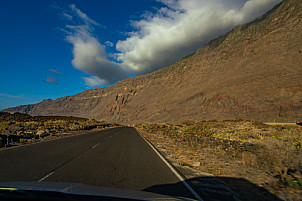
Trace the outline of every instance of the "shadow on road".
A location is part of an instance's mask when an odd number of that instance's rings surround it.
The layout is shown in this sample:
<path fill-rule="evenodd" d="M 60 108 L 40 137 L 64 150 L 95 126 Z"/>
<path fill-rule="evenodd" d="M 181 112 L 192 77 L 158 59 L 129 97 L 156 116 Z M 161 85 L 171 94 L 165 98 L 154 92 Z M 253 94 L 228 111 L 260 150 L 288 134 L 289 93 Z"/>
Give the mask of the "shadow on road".
<path fill-rule="evenodd" d="M 240 201 L 238 200 L 247 201 L 270 201 L 272 200 L 277 201 L 281 201 L 283 200 L 271 193 L 264 188 L 258 186 L 252 183 L 247 180 L 242 178 L 220 177 L 196 177 L 191 179 L 187 179 L 186 181 L 200 196 L 200 197 L 206 201 L 235 201 L 233 200 Z M 183 196 L 187 193 L 181 190 L 183 186 L 182 181 L 177 183 L 160 185 L 151 186 L 143 190 L 144 191 L 156 193 L 173 196 L 187 197 L 195 199 L 194 195 L 188 196 Z M 230 187 L 227 186 L 232 186 L 232 190 Z"/>

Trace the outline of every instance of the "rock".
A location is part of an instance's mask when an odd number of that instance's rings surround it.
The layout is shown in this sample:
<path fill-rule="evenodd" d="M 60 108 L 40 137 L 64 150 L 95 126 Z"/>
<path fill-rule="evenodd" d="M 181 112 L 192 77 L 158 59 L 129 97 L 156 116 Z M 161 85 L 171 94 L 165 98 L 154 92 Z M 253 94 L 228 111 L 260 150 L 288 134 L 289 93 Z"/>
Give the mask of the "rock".
<path fill-rule="evenodd" d="M 254 166 L 252 167 L 258 166 L 257 160 L 257 156 L 254 154 L 250 152 L 245 151 L 245 152 L 242 153 L 242 163 L 245 165 L 250 166 Z"/>
<path fill-rule="evenodd" d="M 43 130 L 38 130 L 37 133 L 37 135 L 40 135 L 45 133 L 45 131 Z"/>
<path fill-rule="evenodd" d="M 195 162 L 191 165 L 194 167 L 199 167 L 200 166 L 200 162 Z"/>

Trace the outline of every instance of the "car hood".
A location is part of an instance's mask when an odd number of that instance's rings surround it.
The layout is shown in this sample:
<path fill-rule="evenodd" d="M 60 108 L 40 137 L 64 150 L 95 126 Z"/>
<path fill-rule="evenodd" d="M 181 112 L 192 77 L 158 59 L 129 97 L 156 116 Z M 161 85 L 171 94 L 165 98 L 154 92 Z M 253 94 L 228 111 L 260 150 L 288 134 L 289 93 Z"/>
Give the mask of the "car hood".
<path fill-rule="evenodd" d="M 61 199 L 63 194 L 66 197 L 73 196 L 73 199 L 77 197 L 82 198 L 95 197 L 110 198 L 114 198 L 118 200 L 126 199 L 139 200 L 148 200 L 153 201 L 164 200 L 187 201 L 193 201 L 190 198 L 174 197 L 153 193 L 146 192 L 142 191 L 128 190 L 113 188 L 90 186 L 82 184 L 72 183 L 65 183 L 43 182 L 0 182 L 0 198 L 11 198 L 6 196 L 16 196 L 21 198 L 18 200 L 25 200 L 27 195 L 32 200 L 41 200 L 41 196 L 44 196 L 44 200 L 46 195 L 52 198 L 49 200 L 55 200 L 56 195 Z"/>

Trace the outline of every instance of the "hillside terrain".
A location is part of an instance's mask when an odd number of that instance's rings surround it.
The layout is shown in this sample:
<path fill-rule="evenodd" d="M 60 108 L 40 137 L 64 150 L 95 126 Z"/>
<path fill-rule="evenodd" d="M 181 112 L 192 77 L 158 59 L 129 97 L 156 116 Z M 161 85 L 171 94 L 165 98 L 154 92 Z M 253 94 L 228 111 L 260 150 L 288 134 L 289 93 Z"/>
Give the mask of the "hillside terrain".
<path fill-rule="evenodd" d="M 205 45 L 194 53 L 178 61 L 172 65 L 149 74 L 121 81 L 112 86 L 87 90 L 81 93 L 52 100 L 48 99 L 36 104 L 20 106 L 3 110 L 11 113 L 16 112 L 25 113 L 31 115 L 46 115 L 75 116 L 122 123 L 157 122 L 167 122 L 174 123 L 186 120 L 202 120 L 245 119 L 270 122 L 285 122 L 302 121 L 302 0 L 285 0 L 265 15 L 248 24 L 236 27 L 228 33 L 221 36 Z"/>

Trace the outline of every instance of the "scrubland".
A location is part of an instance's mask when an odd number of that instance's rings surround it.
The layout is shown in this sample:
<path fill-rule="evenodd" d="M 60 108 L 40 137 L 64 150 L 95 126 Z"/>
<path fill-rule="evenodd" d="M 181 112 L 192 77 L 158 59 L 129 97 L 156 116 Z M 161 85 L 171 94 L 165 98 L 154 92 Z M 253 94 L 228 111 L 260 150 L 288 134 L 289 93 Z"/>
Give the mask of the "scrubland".
<path fill-rule="evenodd" d="M 178 161 L 180 165 L 194 168 L 200 171 L 212 174 L 218 177 L 243 178 L 272 193 L 285 200 L 302 200 L 302 127 L 297 125 L 295 126 L 271 126 L 260 122 L 240 120 L 230 121 L 202 121 L 198 122 L 188 121 L 175 125 L 163 123 L 146 123 L 137 125 L 137 128 L 144 131 L 145 137 L 155 145 L 159 150 L 163 150 L 169 153 L 170 158 Z M 227 180 L 228 185 L 235 191 L 241 194 L 251 190 L 231 180 Z"/>
<path fill-rule="evenodd" d="M 95 120 L 91 120 L 83 118 L 72 117 L 56 116 L 34 116 L 34 117 L 24 114 L 17 113 L 13 114 L 6 113 L 4 112 L 0 112 L 0 148 L 5 147 L 14 146 L 20 144 L 25 144 L 54 138 L 61 137 L 77 133 L 80 131 L 89 130 L 99 128 L 113 127 L 118 125 L 117 124 L 111 123 L 102 122 Z"/>

